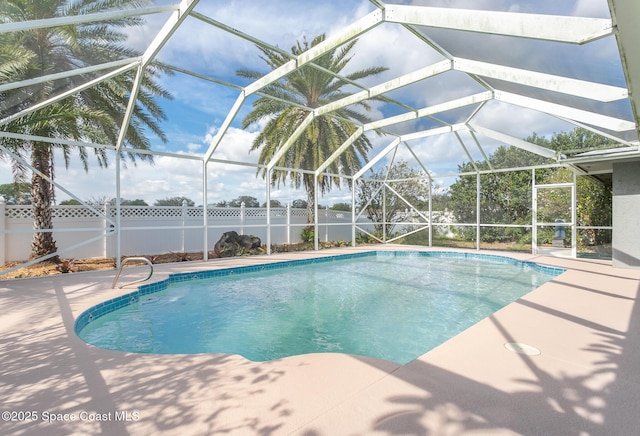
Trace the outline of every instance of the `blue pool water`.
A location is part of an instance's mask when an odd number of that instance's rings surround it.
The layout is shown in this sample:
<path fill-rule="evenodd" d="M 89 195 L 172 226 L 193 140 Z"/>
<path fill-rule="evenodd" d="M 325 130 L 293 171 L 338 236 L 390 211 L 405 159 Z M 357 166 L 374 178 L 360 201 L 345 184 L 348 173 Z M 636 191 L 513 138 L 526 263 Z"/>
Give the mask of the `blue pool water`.
<path fill-rule="evenodd" d="M 373 252 L 280 264 L 245 267 L 201 273 L 178 274 L 163 282 L 142 286 L 136 292 L 101 304 L 83 313 L 76 322 L 76 331 L 84 341 L 103 348 L 143 353 L 220 353 L 239 354 L 252 361 L 264 361 L 294 355 L 317 352 L 337 352 L 370 356 L 404 364 L 421 355 L 561 273 L 561 269 L 545 267 L 498 256 L 440 252 L 406 253 Z"/>

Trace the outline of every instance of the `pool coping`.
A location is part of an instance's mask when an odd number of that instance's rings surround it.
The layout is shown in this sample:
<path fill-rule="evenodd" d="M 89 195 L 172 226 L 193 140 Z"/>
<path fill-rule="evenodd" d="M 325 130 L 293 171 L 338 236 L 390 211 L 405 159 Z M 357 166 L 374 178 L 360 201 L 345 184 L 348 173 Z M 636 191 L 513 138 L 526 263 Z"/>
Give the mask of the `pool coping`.
<path fill-rule="evenodd" d="M 1 376 L 0 399 L 5 410 L 38 412 L 38 419 L 0 422 L 1 434 L 215 434 L 426 434 L 633 434 L 640 422 L 634 406 L 640 401 L 640 373 L 637 369 L 640 353 L 639 270 L 612 269 L 610 262 L 578 260 L 499 252 L 506 256 L 567 269 L 565 273 L 405 366 L 368 358 L 328 353 L 297 356 L 258 364 L 233 355 L 143 355 L 104 350 L 87 345 L 75 335 L 74 321 L 82 311 L 101 301 L 131 292 L 131 288 L 119 290 L 108 289 L 114 271 L 65 275 L 29 280 L 0 281 Z M 243 258 L 157 267 L 156 278 L 161 279 L 173 271 L 214 268 L 371 250 L 360 247 L 309 253 L 290 253 L 257 259 Z M 503 346 L 512 342 L 527 344 L 542 350 L 538 357 L 515 353 Z M 128 277 L 145 276 L 144 268 L 125 269 Z M 61 417 L 53 423 L 42 419 L 47 416 Z M 399 249 L 394 245 L 374 249 Z M 466 249 L 446 251 L 476 253 Z"/>

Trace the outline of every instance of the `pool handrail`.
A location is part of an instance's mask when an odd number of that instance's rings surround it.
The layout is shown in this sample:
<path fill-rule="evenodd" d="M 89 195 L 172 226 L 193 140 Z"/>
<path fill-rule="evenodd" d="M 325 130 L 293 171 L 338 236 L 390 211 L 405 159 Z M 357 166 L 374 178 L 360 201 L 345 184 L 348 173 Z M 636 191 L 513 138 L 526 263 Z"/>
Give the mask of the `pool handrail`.
<path fill-rule="evenodd" d="M 126 263 L 130 261 L 142 261 L 146 262 L 150 269 L 149 275 L 145 278 L 136 280 L 129 283 L 123 284 L 117 288 L 120 289 L 126 286 L 133 284 L 142 282 L 150 279 L 153 274 L 153 264 L 148 258 L 144 257 L 129 257 L 122 260 L 120 267 L 116 275 L 112 284 L 112 289 L 116 289 L 116 284 L 121 274 L 123 268 Z"/>

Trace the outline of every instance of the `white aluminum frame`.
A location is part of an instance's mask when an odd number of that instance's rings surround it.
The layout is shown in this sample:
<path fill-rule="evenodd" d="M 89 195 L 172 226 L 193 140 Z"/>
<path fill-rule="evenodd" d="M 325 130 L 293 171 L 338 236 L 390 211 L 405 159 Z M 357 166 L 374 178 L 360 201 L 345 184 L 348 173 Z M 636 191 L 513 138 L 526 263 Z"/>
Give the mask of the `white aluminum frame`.
<path fill-rule="evenodd" d="M 39 140 L 69 145 L 102 148 L 115 151 L 116 205 L 120 204 L 120 151 L 200 160 L 202 164 L 202 185 L 203 205 L 207 203 L 208 180 L 207 175 L 208 163 L 215 162 L 250 165 L 242 162 L 231 162 L 214 157 L 224 136 L 250 95 L 262 95 L 261 90 L 305 64 L 312 65 L 317 58 L 385 23 L 398 23 L 443 56 L 444 60 L 368 88 L 353 82 L 364 90 L 310 111 L 307 118 L 266 166 L 266 193 L 268 210 L 270 206 L 269 174 L 278 168 L 276 164 L 306 127 L 315 117 L 332 115 L 336 110 L 451 71 L 464 72 L 486 89 L 482 92 L 421 108 L 410 108 L 406 113 L 377 120 L 358 126 L 352 136 L 320 166 L 309 171 L 317 181 L 330 165 L 362 135 L 374 130 L 388 134 L 393 139 L 350 178 L 354 184 L 370 169 L 404 142 L 429 178 L 430 195 L 434 178 L 406 142 L 444 134 L 453 133 L 463 153 L 473 162 L 469 149 L 458 132 L 467 131 L 482 155 L 487 158 L 478 136 L 499 141 L 554 160 L 558 164 L 570 164 L 572 160 L 553 151 L 481 125 L 474 120 L 488 101 L 497 101 L 545 113 L 628 145 L 626 156 L 640 156 L 640 142 L 620 139 L 609 132 L 638 131 L 638 94 L 629 91 L 640 88 L 640 56 L 633 49 L 640 34 L 633 18 L 640 16 L 640 6 L 634 0 L 608 0 L 613 19 L 606 19 L 399 5 L 370 0 L 377 8 L 334 34 L 320 44 L 297 56 L 291 55 L 290 61 L 243 88 L 176 67 L 176 71 L 237 89 L 239 94 L 205 153 L 200 156 L 189 156 L 171 153 L 132 150 L 124 147 L 124 141 L 144 70 L 157 56 L 161 49 L 189 16 L 250 42 L 277 50 L 273 45 L 205 16 L 194 10 L 200 0 L 182 0 L 178 4 L 54 19 L 0 24 L 0 33 L 99 21 L 104 19 L 170 13 L 166 23 L 153 39 L 141 57 L 51 74 L 30 80 L 0 85 L 0 92 L 79 74 L 108 71 L 83 85 L 54 96 L 20 112 L 0 119 L 0 128 L 11 121 L 90 87 L 136 68 L 136 76 L 116 144 L 96 144 L 17 134 L 0 130 L 0 137 L 21 138 L 31 141 Z M 421 32 L 420 27 L 433 27 L 573 44 L 585 44 L 615 34 L 629 89 L 453 56 Z M 629 99 L 633 107 L 635 120 L 631 121 L 492 88 L 483 77 L 604 102 Z M 385 129 L 404 122 L 426 117 L 438 122 L 442 126 L 396 136 Z M 472 115 L 462 123 L 449 124 L 434 118 L 437 114 L 467 106 L 475 106 Z M 207 213 L 203 218 L 203 253 L 207 259 Z M 118 262 L 120 257 L 120 213 L 114 224 L 118 242 Z M 605 160 L 617 157 L 613 153 L 580 159 Z M 480 242 L 480 213 L 478 196 L 478 249 Z M 355 245 L 356 216 L 354 212 L 352 238 Z M 429 240 L 431 244 L 431 209 L 429 215 Z M 76 198 L 72 193 L 57 184 L 58 188 Z M 476 168 L 479 186 L 481 172 Z M 352 202 L 355 207 L 355 196 L 352 192 Z M 316 214 L 315 228 L 319 228 Z M 573 194 L 575 201 L 575 179 Z"/>

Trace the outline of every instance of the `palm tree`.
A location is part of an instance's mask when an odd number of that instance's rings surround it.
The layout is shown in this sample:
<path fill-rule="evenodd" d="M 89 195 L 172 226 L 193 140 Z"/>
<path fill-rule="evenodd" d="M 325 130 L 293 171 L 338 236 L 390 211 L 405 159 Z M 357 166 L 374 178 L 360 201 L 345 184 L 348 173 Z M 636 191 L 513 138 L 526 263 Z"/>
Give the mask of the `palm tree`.
<path fill-rule="evenodd" d="M 317 108 L 348 95 L 343 89 L 350 81 L 362 79 L 386 71 L 386 67 L 373 67 L 347 74 L 344 80 L 326 72 L 327 70 L 338 74 L 346 67 L 352 58 L 350 54 L 358 40 L 353 40 L 339 49 L 333 49 L 314 62 L 320 69 L 308 64 L 287 75 L 283 80 L 263 88 L 264 95 L 253 103 L 254 109 L 242 120 L 242 127 L 246 128 L 267 117 L 269 121 L 253 142 L 250 152 L 260 149 L 259 163 L 265 164 L 269 162 L 309 113 L 307 108 Z M 364 123 L 369 121 L 368 117 L 351 106 L 334 111 L 331 116 L 325 115 L 315 118 L 304 132 L 275 165 L 282 168 L 315 170 L 356 131 L 353 121 Z M 344 174 L 359 170 L 372 145 L 364 134 L 346 151 L 328 167 L 327 171 L 333 174 Z M 315 181 L 313 175 L 290 170 L 277 169 L 271 173 L 271 185 L 278 185 L 290 179 L 291 185 L 298 189 L 303 185 L 307 193 L 308 223 L 314 222 L 314 204 Z M 263 55 L 261 57 L 273 70 L 291 60 L 289 56 L 258 46 Z M 325 40 L 325 34 L 314 37 L 311 43 L 298 41 L 291 51 L 296 56 Z M 340 185 L 340 177 L 320 177 L 319 184 L 320 191 L 324 193 L 331 189 L 333 184 Z M 258 80 L 263 74 L 253 71 L 239 70 L 237 75 Z M 366 110 L 371 109 L 365 101 L 354 105 Z M 266 178 L 266 169 L 259 169 L 257 173 Z"/>
<path fill-rule="evenodd" d="M 137 16 L 94 22 L 43 28 L 3 34 L 0 44 L 0 81 L 5 82 L 19 81 L 93 65 L 139 56 L 140 52 L 124 47 L 121 43 L 127 38 L 122 29 L 143 24 L 143 20 Z M 116 144 L 134 80 L 133 73 L 125 73 L 16 119 L 2 126 L 5 131 L 57 139 L 67 139 L 106 144 Z M 66 166 L 70 164 L 74 146 L 3 138 L 0 143 L 13 152 L 30 160 L 31 165 L 35 170 L 31 178 L 34 230 L 46 230 L 34 233 L 31 258 L 37 258 L 54 253 L 57 249 L 52 233 L 51 205 L 54 200 L 54 187 L 47 179 L 55 179 L 54 150 L 60 149 Z M 104 12 L 108 10 L 134 8 L 150 2 L 143 0 L 42 0 L 37 1 L 17 0 L 3 0 L 0 7 L 0 23 L 16 22 Z M 155 82 L 155 78 L 163 69 L 156 64 L 146 70 L 125 140 L 125 145 L 130 148 L 149 149 L 151 144 L 144 132 L 151 131 L 162 140 L 167 140 L 157 123 L 166 117 L 154 99 L 158 97 L 170 98 L 170 94 Z M 94 77 L 89 75 L 76 75 L 39 84 L 0 92 L 0 114 L 10 116 L 69 89 L 73 89 Z M 19 181 L 25 181 L 27 170 L 14 160 L 14 178 Z M 103 167 L 108 165 L 108 157 L 104 149 L 94 148 L 98 164 Z M 86 148 L 78 146 L 77 151 L 85 169 L 88 170 L 88 154 Z M 151 156 L 128 153 L 122 158 L 129 158 L 134 164 L 137 159 L 152 161 Z"/>

